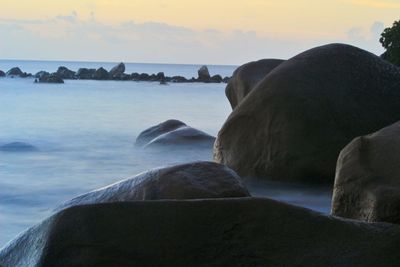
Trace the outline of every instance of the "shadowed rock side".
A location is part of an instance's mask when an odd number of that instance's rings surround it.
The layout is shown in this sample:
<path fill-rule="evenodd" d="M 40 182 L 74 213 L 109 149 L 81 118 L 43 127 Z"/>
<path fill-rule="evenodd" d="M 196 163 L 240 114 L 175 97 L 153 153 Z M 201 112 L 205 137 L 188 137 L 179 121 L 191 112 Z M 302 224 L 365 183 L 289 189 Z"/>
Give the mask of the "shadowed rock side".
<path fill-rule="evenodd" d="M 181 127 L 186 126 L 186 124 L 178 120 L 171 119 L 149 128 L 140 133 L 136 140 L 135 145 L 136 146 L 143 146 L 158 136 L 176 129 Z"/>
<path fill-rule="evenodd" d="M 341 151 L 337 165 L 332 204 L 332 214 L 343 217 L 350 218 L 372 222 L 383 221 L 400 224 L 400 121 L 372 134 L 356 138 Z"/>
<path fill-rule="evenodd" d="M 225 93 L 233 109 L 239 104 L 258 83 L 270 72 L 284 61 L 279 59 L 264 59 L 248 63 L 241 66 L 235 70 L 232 77 L 229 81 L 225 90 Z"/>
<path fill-rule="evenodd" d="M 5 152 L 31 152 L 39 150 L 34 146 L 30 144 L 22 142 L 13 142 L 11 143 L 10 143 L 3 145 L 0 146 L 0 151 Z"/>
<path fill-rule="evenodd" d="M 5 77 L 5 75 L 6 75 L 4 71 L 0 70 L 0 77 Z"/>
<path fill-rule="evenodd" d="M 182 201 L 144 201 L 78 206 L 61 211 L 24 233 L 0 252 L 0 265 L 4 267 L 87 266 L 262 266 L 285 267 L 289 266 L 386 267 L 399 266 L 398 248 L 400 247 L 400 226 L 388 224 L 371 224 L 339 219 L 267 199 L 247 198 L 232 199 L 186 200 Z"/>
<path fill-rule="evenodd" d="M 140 174 L 134 177 L 88 193 L 77 197 L 65 203 L 56 209 L 58 210 L 77 205 L 94 204 L 109 202 L 116 202 L 140 200 L 181 199 L 217 198 L 236 197 L 246 197 L 251 196 L 238 175 L 226 166 L 210 162 L 194 162 L 191 163 L 156 169 Z"/>
<path fill-rule="evenodd" d="M 243 177 L 253 176 L 285 181 L 293 181 L 319 183 L 324 182 L 333 183 L 336 161 L 341 149 L 356 136 L 367 134 L 400 120 L 400 69 L 365 51 L 352 46 L 341 44 L 331 44 L 309 50 L 281 64 L 262 80 L 231 114 L 219 132 L 214 149 L 214 158 L 216 162 L 226 164 Z"/>

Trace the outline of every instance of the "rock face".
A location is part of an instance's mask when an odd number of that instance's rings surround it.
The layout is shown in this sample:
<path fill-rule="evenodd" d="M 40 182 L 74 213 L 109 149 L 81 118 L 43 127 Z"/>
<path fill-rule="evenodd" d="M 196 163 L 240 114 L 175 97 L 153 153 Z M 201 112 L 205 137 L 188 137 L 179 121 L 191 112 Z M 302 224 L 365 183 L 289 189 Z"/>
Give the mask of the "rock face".
<path fill-rule="evenodd" d="M 93 78 L 96 80 L 108 80 L 110 76 L 107 70 L 106 70 L 102 67 L 98 68 L 94 74 Z"/>
<path fill-rule="evenodd" d="M 63 66 L 60 66 L 57 71 L 56 73 L 60 78 L 65 79 L 75 79 L 75 72 Z"/>
<path fill-rule="evenodd" d="M 249 198 L 230 199 L 186 200 L 174 201 L 141 201 L 78 206 L 62 210 L 24 233 L 0 251 L 0 265 L 4 267 L 81 266 L 92 267 L 113 266 L 269 266 L 279 267 L 296 266 L 365 267 L 396 267 L 400 265 L 398 250 L 400 246 L 400 226 L 380 223 L 371 224 L 335 218 L 267 199 Z"/>
<path fill-rule="evenodd" d="M 60 84 L 64 83 L 63 79 L 62 79 L 58 76 L 59 75 L 55 73 L 51 74 L 47 74 L 45 73 L 39 76 L 38 81 L 40 83 L 56 83 Z"/>
<path fill-rule="evenodd" d="M 235 70 L 232 77 L 229 81 L 226 88 L 225 93 L 232 107 L 232 109 L 236 107 L 250 92 L 263 78 L 279 65 L 284 62 L 284 60 L 276 59 L 263 59 L 258 61 L 250 62 L 239 67 Z"/>
<path fill-rule="evenodd" d="M 202 66 L 198 71 L 198 79 L 199 81 L 203 81 L 205 82 L 210 80 L 210 74 L 208 69 L 207 66 Z"/>
<path fill-rule="evenodd" d="M 400 121 L 372 134 L 356 138 L 341 151 L 337 164 L 336 175 L 332 203 L 332 214 L 338 216 L 372 222 L 377 222 L 382 221 L 400 224 L 400 166 L 399 162 L 400 152 Z"/>
<path fill-rule="evenodd" d="M 6 75 L 1 69 L 0 72 L 0 77 L 4 77 Z"/>
<path fill-rule="evenodd" d="M 122 75 L 123 73 L 124 75 L 125 69 L 125 64 L 121 62 L 122 63 L 120 63 L 116 66 L 111 69 L 109 73 L 111 78 L 116 78 Z"/>
<path fill-rule="evenodd" d="M 11 143 L 10 143 L 0 146 L 0 151 L 7 152 L 31 152 L 39 150 L 34 146 L 30 144 L 22 142 L 13 142 Z"/>
<path fill-rule="evenodd" d="M 8 71 L 7 71 L 6 75 L 9 76 L 24 76 L 24 74 L 21 70 L 21 69 L 17 67 L 13 67 L 15 68 L 12 68 Z"/>
<path fill-rule="evenodd" d="M 140 174 L 132 178 L 122 181 L 101 189 L 93 191 L 75 198 L 65 203 L 56 209 L 58 210 L 73 206 L 111 202 L 117 202 L 141 200 L 180 199 L 193 199 L 239 197 L 249 197 L 250 195 L 240 178 L 235 172 L 225 166 L 211 162 L 195 162 L 191 163 L 156 169 Z"/>
<path fill-rule="evenodd" d="M 154 126 L 151 127 L 140 133 L 136 140 L 135 145 L 136 146 L 143 146 L 150 142 L 153 139 L 163 134 L 174 130 L 181 127 L 186 126 L 186 124 L 178 120 L 171 119 Z"/>
<path fill-rule="evenodd" d="M 341 44 L 331 44 L 306 51 L 282 63 L 260 82 L 230 115 L 220 131 L 214 149 L 214 160 L 227 165 L 243 177 L 261 177 L 284 181 L 295 181 L 317 183 L 325 182 L 332 183 L 334 179 L 336 161 L 341 149 L 355 137 L 372 132 L 400 120 L 400 69 L 365 51 L 352 46 Z"/>

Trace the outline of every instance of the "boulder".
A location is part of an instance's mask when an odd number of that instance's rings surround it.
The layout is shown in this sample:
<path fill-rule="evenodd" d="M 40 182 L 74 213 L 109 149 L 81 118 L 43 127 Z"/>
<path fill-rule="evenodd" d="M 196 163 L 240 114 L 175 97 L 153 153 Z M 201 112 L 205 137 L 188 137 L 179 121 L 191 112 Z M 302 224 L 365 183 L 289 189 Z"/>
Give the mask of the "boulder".
<path fill-rule="evenodd" d="M 263 59 L 261 60 L 255 61 L 247 63 L 237 68 L 234 72 L 232 77 L 229 81 L 227 86 L 225 90 L 225 93 L 232 107 L 232 109 L 236 107 L 251 91 L 263 78 L 279 65 L 284 62 L 284 60 L 276 59 Z"/>
<path fill-rule="evenodd" d="M 6 75 L 9 76 L 20 76 L 24 75 L 24 74 L 19 67 L 16 67 L 12 68 L 8 71 L 7 71 Z"/>
<path fill-rule="evenodd" d="M 210 74 L 207 66 L 202 66 L 198 71 L 198 80 L 204 82 L 208 82 L 210 79 Z"/>
<path fill-rule="evenodd" d="M 125 64 L 121 62 L 122 63 L 120 63 L 116 66 L 111 69 L 109 73 L 110 77 L 114 78 L 112 79 L 120 77 L 123 73 L 124 75 L 125 69 Z"/>
<path fill-rule="evenodd" d="M 231 199 L 179 200 L 157 201 L 139 201 L 77 206 L 60 211 L 22 234 L 0 251 L 0 266 L 5 267 L 84 266 L 88 267 L 121 266 L 271 266 L 277 267 L 300 266 L 361 267 L 393 267 L 400 266 L 398 251 L 400 244 L 400 226 L 382 223 L 371 224 L 327 216 L 308 210 L 267 199 L 253 198 L 237 198 Z"/>
<path fill-rule="evenodd" d="M 222 82 L 224 83 L 228 83 L 231 78 L 232 77 L 227 77 L 227 76 L 223 78 Z"/>
<path fill-rule="evenodd" d="M 4 71 L 0 70 L 0 77 L 4 77 L 6 75 Z"/>
<path fill-rule="evenodd" d="M 50 74 L 49 72 L 45 71 L 40 71 L 38 72 L 34 75 L 35 76 L 33 77 L 38 79 L 43 77 L 44 76 L 49 76 Z"/>
<path fill-rule="evenodd" d="M 64 83 L 63 79 L 59 77 L 57 73 L 53 73 L 51 74 L 44 74 L 38 78 L 38 82 L 41 83 L 56 83 L 60 84 Z M 36 83 L 36 80 L 35 81 Z"/>
<path fill-rule="evenodd" d="M 98 68 L 94 74 L 93 79 L 98 80 L 108 80 L 110 76 L 107 70 L 106 70 L 102 67 Z"/>
<path fill-rule="evenodd" d="M 170 81 L 174 83 L 185 83 L 189 81 L 184 77 L 182 76 L 173 76 Z"/>
<path fill-rule="evenodd" d="M 266 179 L 315 183 L 333 183 L 337 158 L 341 149 L 355 137 L 367 134 L 400 120 L 400 69 L 393 65 L 368 52 L 349 45 L 339 44 L 330 44 L 306 51 L 282 63 L 260 82 L 244 100 L 234 109 L 218 134 L 214 149 L 214 161 L 228 165 L 243 177 L 258 177 Z"/>
<path fill-rule="evenodd" d="M 60 66 L 57 71 L 58 72 L 56 72 L 58 76 L 62 79 L 75 79 L 75 72 L 63 66 Z"/>
<path fill-rule="evenodd" d="M 216 74 L 218 75 L 215 75 L 210 78 L 210 82 L 215 83 L 221 83 L 223 79 L 220 75 Z"/>
<path fill-rule="evenodd" d="M 157 125 L 151 127 L 147 129 L 140 133 L 136 140 L 135 145 L 136 146 L 143 146 L 145 145 L 155 138 L 163 134 L 174 130 L 181 127 L 186 126 L 186 124 L 178 120 L 171 119 L 163 122 Z"/>
<path fill-rule="evenodd" d="M 34 146 L 30 144 L 22 142 L 13 142 L 11 143 L 10 143 L 3 145 L 0 146 L 0 151 L 5 152 L 31 152 L 39 150 Z"/>
<path fill-rule="evenodd" d="M 142 200 L 181 199 L 227 198 L 240 197 L 249 197 L 250 195 L 248 191 L 238 175 L 233 171 L 225 166 L 211 162 L 194 162 L 185 164 L 151 170 L 138 175 L 134 177 L 88 193 L 84 194 L 66 202 L 57 208 L 58 210 L 73 206 L 111 202 L 117 202 Z"/>
<path fill-rule="evenodd" d="M 140 74 L 136 72 L 135 72 L 131 74 L 131 79 L 135 81 L 139 81 L 140 79 Z"/>
<path fill-rule="evenodd" d="M 204 132 L 194 128 L 188 126 L 184 126 L 176 129 L 163 134 L 155 138 L 143 147 L 146 148 L 157 148 L 164 147 L 168 148 L 172 147 L 177 148 L 190 148 L 194 147 L 199 148 L 212 148 L 216 138 Z"/>
<path fill-rule="evenodd" d="M 96 69 L 89 69 L 85 68 L 81 68 L 77 71 L 76 76 L 79 79 L 93 79 L 94 75 L 95 75 Z"/>
<path fill-rule="evenodd" d="M 332 203 L 332 215 L 371 222 L 379 222 L 383 221 L 400 224 L 400 166 L 399 162 L 400 150 L 400 121 L 372 134 L 356 138 L 345 147 L 340 153 L 337 164 Z"/>

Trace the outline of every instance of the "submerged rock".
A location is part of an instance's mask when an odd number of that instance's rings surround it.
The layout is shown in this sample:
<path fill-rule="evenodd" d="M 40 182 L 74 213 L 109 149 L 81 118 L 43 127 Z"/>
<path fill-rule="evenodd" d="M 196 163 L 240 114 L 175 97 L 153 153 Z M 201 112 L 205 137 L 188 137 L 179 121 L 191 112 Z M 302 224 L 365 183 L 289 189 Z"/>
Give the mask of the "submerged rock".
<path fill-rule="evenodd" d="M 75 72 L 63 66 L 60 66 L 57 71 L 58 72 L 56 72 L 59 77 L 63 79 L 75 79 Z"/>
<path fill-rule="evenodd" d="M 7 152 L 31 152 L 39 150 L 34 146 L 30 144 L 22 142 L 13 142 L 11 143 L 10 143 L 3 145 L 0 146 L 0 151 Z"/>
<path fill-rule="evenodd" d="M 232 79 L 230 79 L 226 88 L 225 93 L 232 107 L 232 109 L 236 107 L 251 91 L 263 78 L 279 65 L 284 62 L 284 60 L 276 59 L 263 59 L 261 60 L 255 61 L 247 63 L 239 67 L 235 70 L 233 74 Z"/>
<path fill-rule="evenodd" d="M 333 183 L 337 158 L 341 149 L 355 137 L 372 132 L 400 120 L 400 69 L 393 65 L 368 52 L 352 46 L 341 44 L 331 44 L 312 49 L 298 55 L 282 63 L 260 82 L 244 100 L 234 109 L 218 134 L 214 150 L 214 160 L 227 165 L 244 177 L 259 177 L 285 181 L 294 181 L 316 183 Z"/>
<path fill-rule="evenodd" d="M 135 145 L 136 146 L 143 146 L 150 142 L 153 139 L 163 134 L 174 130 L 181 127 L 186 126 L 186 124 L 178 120 L 171 119 L 149 128 L 140 133 L 136 140 Z"/>
<path fill-rule="evenodd" d="M 335 218 L 308 210 L 267 199 L 249 198 L 224 199 L 151 201 L 139 201 L 77 206 L 60 211 L 24 233 L 0 251 L 0 265 L 4 267 L 81 266 L 91 267 L 112 266 L 264 266 L 285 267 L 289 266 L 372 267 L 394 267 L 400 265 L 398 250 L 400 246 L 400 226 L 380 223 L 371 224 Z"/>
<path fill-rule="evenodd" d="M 337 216 L 372 222 L 388 222 L 400 224 L 400 166 L 399 162 L 400 154 L 400 121 L 372 134 L 356 138 L 351 142 L 341 151 L 337 164 L 332 203 L 332 214 Z"/>

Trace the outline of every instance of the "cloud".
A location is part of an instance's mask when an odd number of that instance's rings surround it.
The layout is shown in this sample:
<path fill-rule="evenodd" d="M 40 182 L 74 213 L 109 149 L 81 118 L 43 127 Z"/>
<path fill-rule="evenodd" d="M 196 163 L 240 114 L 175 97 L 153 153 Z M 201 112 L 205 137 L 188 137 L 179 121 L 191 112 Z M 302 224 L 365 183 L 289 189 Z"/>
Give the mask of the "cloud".
<path fill-rule="evenodd" d="M 348 30 L 346 34 L 347 38 L 344 40 L 353 45 L 361 47 L 365 49 L 373 52 L 377 54 L 381 54 L 385 50 L 381 46 L 379 42 L 380 33 L 381 34 L 385 27 L 384 23 L 379 21 L 375 21 L 369 28 L 363 27 L 354 27 Z"/>
<path fill-rule="evenodd" d="M 71 23 L 73 23 L 77 22 L 78 16 L 76 11 L 71 11 L 73 12 L 69 15 L 60 15 L 55 18 L 61 20 Z"/>
<path fill-rule="evenodd" d="M 387 0 L 339 0 L 342 2 L 348 3 L 356 5 L 369 7 L 372 8 L 391 9 L 395 8 L 398 9 L 400 8 L 400 2 L 397 0 L 391 0 L 393 1 Z"/>

